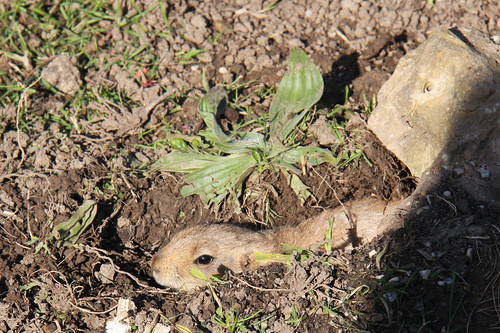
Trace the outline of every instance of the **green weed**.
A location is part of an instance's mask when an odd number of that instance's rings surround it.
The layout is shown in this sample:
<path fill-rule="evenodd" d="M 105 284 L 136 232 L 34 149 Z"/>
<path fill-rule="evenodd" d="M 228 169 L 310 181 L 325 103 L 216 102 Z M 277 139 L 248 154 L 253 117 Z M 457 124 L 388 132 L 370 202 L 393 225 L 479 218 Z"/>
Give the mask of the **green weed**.
<path fill-rule="evenodd" d="M 302 321 L 303 320 L 303 316 L 299 316 L 296 311 L 295 307 L 291 307 L 291 312 L 285 315 L 285 319 L 287 324 L 291 324 L 294 327 L 298 327 Z"/>
<path fill-rule="evenodd" d="M 262 311 L 262 309 L 246 317 L 240 317 L 240 314 L 233 308 L 229 311 L 225 311 L 222 307 L 218 307 L 215 314 L 211 316 L 212 321 L 223 328 L 224 328 L 225 332 L 231 333 L 242 332 L 248 332 L 247 326 L 249 326 L 249 321 L 259 315 Z"/>
<path fill-rule="evenodd" d="M 260 172 L 266 169 L 280 170 L 287 178 L 291 187 L 302 200 L 306 200 L 311 194 L 298 176 L 302 171 L 295 165 L 300 164 L 317 165 L 326 162 L 334 164 L 338 162 L 329 150 L 311 146 L 301 146 L 297 139 L 299 130 L 304 128 L 304 120 L 310 115 L 312 106 L 322 97 L 323 81 L 320 73 L 304 52 L 299 49 L 292 49 L 289 61 L 289 69 L 285 74 L 269 110 L 267 123 L 257 130 L 246 132 L 234 130 L 229 134 L 225 133 L 219 123 L 219 118 L 225 109 L 227 101 L 227 92 L 221 87 L 212 88 L 200 101 L 198 108 L 207 128 L 198 134 L 211 145 L 211 150 L 198 151 L 172 152 L 163 157 L 152 166 L 152 171 L 182 172 L 187 174 L 186 178 L 187 184 L 180 190 L 183 196 L 198 194 L 207 205 L 218 205 L 228 195 L 237 202 L 242 193 L 244 180 L 256 170 Z"/>
<path fill-rule="evenodd" d="M 77 242 L 81 235 L 90 225 L 93 221 L 97 213 L 97 203 L 92 200 L 88 200 L 81 205 L 81 206 L 68 220 L 53 227 L 51 233 L 44 239 L 41 240 L 33 235 L 27 245 L 37 244 L 35 248 L 35 253 L 37 253 L 44 248 L 48 253 L 50 246 L 60 247 L 67 246 L 77 246 L 76 242 Z"/>

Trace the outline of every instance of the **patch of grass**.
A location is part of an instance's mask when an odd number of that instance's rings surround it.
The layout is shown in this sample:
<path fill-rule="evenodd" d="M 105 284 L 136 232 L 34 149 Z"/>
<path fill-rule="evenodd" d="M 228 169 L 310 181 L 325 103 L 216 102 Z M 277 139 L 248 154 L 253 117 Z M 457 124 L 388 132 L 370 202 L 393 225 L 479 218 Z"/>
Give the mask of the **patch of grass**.
<path fill-rule="evenodd" d="M 335 319 L 330 322 L 332 326 L 338 328 L 356 332 L 365 332 L 365 331 L 356 326 L 356 322 L 360 315 L 363 315 L 354 309 L 356 304 L 364 301 L 365 297 L 371 290 L 367 285 L 360 285 L 353 290 L 350 294 L 348 294 L 334 304 L 333 303 L 319 304 L 325 313 Z"/>
<path fill-rule="evenodd" d="M 100 25 L 100 21 L 113 19 L 113 10 L 108 2 L 94 1 L 84 1 L 76 2 L 64 1 L 55 3 L 51 6 L 43 2 L 14 1 L 0 5 L 0 41 L 2 48 L 0 55 L 6 65 L 3 72 L 1 85 L 2 93 L 0 99 L 0 103 L 9 103 L 16 102 L 15 94 L 20 87 L 26 87 L 37 74 L 37 68 L 46 64 L 47 60 L 58 54 L 66 53 L 78 57 L 84 55 L 89 56 L 86 51 L 86 46 L 93 42 L 98 43 L 98 39 L 106 35 L 109 31 Z"/>
<path fill-rule="evenodd" d="M 215 313 L 211 316 L 211 320 L 215 323 L 223 328 L 225 332 L 231 333 L 244 332 L 248 332 L 247 326 L 254 326 L 248 321 L 250 321 L 259 315 L 262 311 L 262 309 L 248 316 L 243 317 L 233 308 L 229 311 L 225 310 L 221 307 L 218 307 Z"/>
<path fill-rule="evenodd" d="M 44 2 L 32 2 L 17 0 L 0 4 L 0 42 L 2 46 L 0 53 L 0 108 L 19 103 L 22 93 L 34 82 L 38 80 L 42 68 L 56 55 L 65 54 L 76 57 L 80 71 L 87 71 L 92 68 L 102 71 L 116 63 L 134 74 L 140 72 L 145 84 L 159 77 L 157 70 L 159 60 L 150 42 L 155 36 L 166 37 L 171 31 L 165 5 L 160 3 L 147 7 L 133 1 L 127 3 L 133 8 L 123 11 L 122 2 L 97 1 L 91 0 Z M 90 118 L 98 115 L 94 112 L 86 112 L 82 110 L 88 103 L 96 98 L 84 85 L 72 98 L 64 97 L 65 101 L 64 107 L 54 112 L 42 114 L 32 114 L 30 102 L 25 103 L 18 114 L 19 129 L 29 134 L 36 119 L 47 126 L 58 122 L 63 130 L 80 132 L 79 117 Z M 62 95 L 42 79 L 38 85 L 30 88 L 24 93 L 32 99 L 38 98 L 46 92 L 54 96 Z M 142 25 L 146 15 L 155 10 L 160 10 L 163 17 L 163 29 L 161 24 L 153 31 L 146 31 Z M 99 51 L 110 47 L 118 48 L 123 47 L 123 51 L 111 57 L 98 57 Z M 3 117 L 5 121 L 0 132 L 6 131 L 12 119 Z M 116 34 L 122 34 L 125 44 L 118 38 L 112 38 L 112 31 Z M 113 101 L 119 105 L 127 98 Z M 97 87 L 103 95 L 102 87 Z"/>

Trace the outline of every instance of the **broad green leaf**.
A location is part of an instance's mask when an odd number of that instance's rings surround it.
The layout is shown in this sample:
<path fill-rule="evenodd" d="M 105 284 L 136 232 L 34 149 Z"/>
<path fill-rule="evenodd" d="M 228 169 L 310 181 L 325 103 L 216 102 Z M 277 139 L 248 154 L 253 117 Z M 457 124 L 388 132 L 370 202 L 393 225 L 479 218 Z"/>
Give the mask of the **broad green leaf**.
<path fill-rule="evenodd" d="M 220 183 L 220 177 L 223 177 L 227 175 L 231 175 L 235 170 L 238 170 L 247 166 L 247 161 L 252 162 L 254 161 L 253 157 L 248 154 L 234 154 L 227 156 L 217 156 L 218 158 L 212 161 L 207 161 L 205 166 L 194 171 L 189 174 L 186 178 L 189 181 L 196 181 L 200 179 L 206 179 L 211 182 Z"/>
<path fill-rule="evenodd" d="M 169 140 L 169 143 L 171 147 L 179 151 L 186 152 L 188 149 L 188 145 L 184 139 L 180 138 L 173 138 Z"/>
<path fill-rule="evenodd" d="M 219 141 L 224 141 L 230 139 L 222 130 L 216 121 L 225 111 L 226 106 L 227 94 L 223 87 L 217 86 L 210 89 L 200 101 L 198 107 L 200 113 L 209 131 L 213 132 Z"/>
<path fill-rule="evenodd" d="M 279 156 L 284 160 L 290 163 L 296 163 L 300 162 L 303 157 L 306 157 L 308 162 L 312 165 L 316 165 L 327 162 L 333 164 L 337 164 L 337 160 L 332 154 L 329 150 L 317 147 L 311 146 L 299 146 L 286 150 Z"/>
<path fill-rule="evenodd" d="M 261 149 L 265 149 L 264 135 L 259 133 L 245 132 L 240 132 L 234 133 L 234 138 L 226 134 L 220 126 L 218 120 L 225 111 L 227 94 L 223 87 L 215 87 L 210 89 L 204 97 L 200 101 L 198 108 L 208 129 L 208 130 L 202 133 L 208 140 L 216 144 L 216 145 L 223 153 L 239 153 L 246 149 L 250 149 L 254 148 Z"/>
<path fill-rule="evenodd" d="M 292 124 L 298 124 L 300 120 L 294 119 L 293 115 L 310 108 L 321 98 L 323 91 L 323 80 L 320 72 L 309 59 L 303 50 L 295 48 L 291 50 L 289 61 L 289 68 L 282 80 L 270 108 L 269 114 L 270 124 L 270 140 L 278 139 L 280 141 L 285 140 L 293 128 Z M 298 114 L 301 119 L 303 114 Z"/>
<path fill-rule="evenodd" d="M 204 273 L 200 271 L 197 267 L 193 266 L 190 270 L 190 275 L 198 279 L 202 280 L 206 282 L 209 282 L 209 280 Z"/>
<path fill-rule="evenodd" d="M 183 196 L 198 194 L 205 204 L 219 204 L 226 196 L 230 195 L 237 199 L 241 194 L 242 187 L 244 181 L 253 170 L 257 164 L 257 162 L 250 152 L 242 154 L 235 154 L 227 156 L 219 156 L 217 160 L 208 162 L 204 167 L 189 173 L 185 178 L 190 184 L 184 186 L 180 191 Z"/>
<path fill-rule="evenodd" d="M 272 160 L 272 165 L 280 168 L 284 170 L 293 172 L 297 174 L 301 174 L 301 170 L 294 165 L 297 162 L 291 163 L 290 163 L 280 158 L 276 158 Z"/>
<path fill-rule="evenodd" d="M 197 170 L 211 164 L 211 162 L 219 160 L 221 156 L 207 154 L 193 153 L 176 152 L 172 152 L 162 157 L 151 166 L 151 171 L 153 172 L 157 171 L 172 172 L 188 172 L 192 171 Z"/>
<path fill-rule="evenodd" d="M 170 145 L 174 148 L 180 151 L 184 152 L 188 152 L 193 151 L 188 149 L 183 150 L 182 147 L 176 147 L 175 140 L 179 139 L 185 141 L 185 143 L 189 143 L 192 147 L 203 148 L 208 147 L 205 143 L 205 147 L 202 143 L 204 141 L 200 135 L 191 135 L 176 133 L 171 133 L 166 135 L 165 139 L 168 140 Z"/>
<path fill-rule="evenodd" d="M 302 202 L 305 202 L 308 198 L 312 196 L 312 194 L 308 189 L 307 187 L 302 181 L 296 174 L 292 174 L 289 182 L 290 186 Z"/>
<path fill-rule="evenodd" d="M 53 240 L 57 246 L 70 246 L 75 245 L 76 242 L 81 235 L 93 221 L 97 212 L 97 203 L 92 200 L 88 200 L 83 204 L 71 218 L 64 222 L 59 224 L 53 228 L 51 235 Z"/>
<path fill-rule="evenodd" d="M 216 147 L 225 153 L 229 154 L 236 153 L 240 153 L 245 151 L 254 150 L 266 150 L 266 144 L 264 140 L 264 135 L 257 133 L 251 132 L 241 133 L 240 138 L 229 141 L 216 143 Z"/>

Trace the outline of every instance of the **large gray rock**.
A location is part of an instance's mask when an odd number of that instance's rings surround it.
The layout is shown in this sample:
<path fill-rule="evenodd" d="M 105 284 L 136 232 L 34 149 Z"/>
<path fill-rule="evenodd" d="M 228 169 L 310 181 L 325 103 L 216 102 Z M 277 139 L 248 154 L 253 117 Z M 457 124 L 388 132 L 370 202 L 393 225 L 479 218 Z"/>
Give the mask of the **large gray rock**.
<path fill-rule="evenodd" d="M 382 87 L 378 96 L 378 105 L 368 121 L 368 126 L 397 157 L 408 166 L 414 176 L 423 178 L 427 175 L 445 174 L 456 179 L 475 199 L 498 202 L 500 198 L 500 49 L 499 42 L 475 30 L 460 28 L 435 30 L 424 43 L 401 59 L 393 75 Z"/>

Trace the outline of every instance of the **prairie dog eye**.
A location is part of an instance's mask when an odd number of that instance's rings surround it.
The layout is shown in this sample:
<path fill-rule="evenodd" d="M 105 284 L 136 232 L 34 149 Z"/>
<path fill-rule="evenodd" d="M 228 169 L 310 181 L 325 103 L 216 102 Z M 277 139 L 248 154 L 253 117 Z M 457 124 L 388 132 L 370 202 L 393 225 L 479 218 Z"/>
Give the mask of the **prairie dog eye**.
<path fill-rule="evenodd" d="M 212 256 L 208 255 L 202 255 L 196 259 L 195 262 L 197 264 L 202 265 L 206 265 L 210 264 L 213 260 L 214 258 Z"/>

